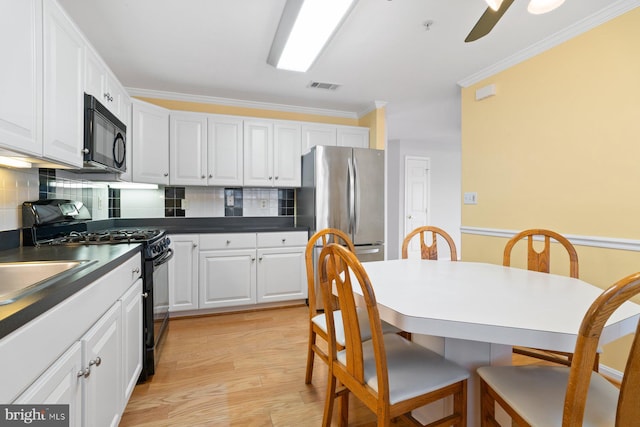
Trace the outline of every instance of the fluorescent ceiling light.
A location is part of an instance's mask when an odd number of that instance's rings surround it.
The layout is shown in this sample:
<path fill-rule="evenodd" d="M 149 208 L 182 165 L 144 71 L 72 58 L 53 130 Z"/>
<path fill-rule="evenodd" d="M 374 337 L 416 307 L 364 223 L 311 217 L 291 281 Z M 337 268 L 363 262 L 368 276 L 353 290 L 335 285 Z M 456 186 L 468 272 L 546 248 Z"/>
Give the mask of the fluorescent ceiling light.
<path fill-rule="evenodd" d="M 156 184 L 135 183 L 125 182 L 113 182 L 109 183 L 109 188 L 118 189 L 158 189 L 158 185 Z"/>
<path fill-rule="evenodd" d="M 287 0 L 279 25 L 274 38 L 267 62 L 277 68 L 302 72 L 307 71 L 351 9 L 357 0 Z"/>
<path fill-rule="evenodd" d="M 497 11 L 500 7 L 503 1 L 504 0 L 485 0 L 489 7 L 495 11 Z"/>
<path fill-rule="evenodd" d="M 0 156 L 0 166 L 5 166 L 17 168 L 29 168 L 33 167 L 31 163 L 17 158 L 11 157 Z"/>
<path fill-rule="evenodd" d="M 528 12 L 532 14 L 543 14 L 551 11 L 557 8 L 564 3 L 564 0 L 531 0 L 528 6 Z"/>

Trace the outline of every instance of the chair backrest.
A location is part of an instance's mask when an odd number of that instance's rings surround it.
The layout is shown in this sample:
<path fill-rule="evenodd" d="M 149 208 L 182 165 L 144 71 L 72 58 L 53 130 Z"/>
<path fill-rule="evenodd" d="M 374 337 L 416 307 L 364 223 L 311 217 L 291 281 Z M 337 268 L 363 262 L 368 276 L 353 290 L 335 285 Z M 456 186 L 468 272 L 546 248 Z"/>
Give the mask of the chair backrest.
<path fill-rule="evenodd" d="M 449 246 L 452 261 L 457 261 L 457 253 L 455 243 L 449 234 L 442 229 L 434 226 L 421 226 L 410 232 L 404 239 L 402 247 L 402 259 L 408 259 L 408 247 L 413 237 L 419 234 L 421 259 L 438 260 L 437 241 L 437 236 L 440 235 L 445 239 Z M 431 234 L 431 245 L 427 244 L 425 238 L 425 234 Z"/>
<path fill-rule="evenodd" d="M 349 388 L 355 392 L 354 387 L 358 387 L 361 395 L 368 392 L 371 396 L 382 404 L 389 404 L 389 388 L 387 364 L 380 318 L 377 306 L 375 295 L 368 276 L 355 254 L 336 244 L 329 244 L 321 252 L 319 262 L 319 278 L 325 305 L 331 308 L 324 308 L 327 321 L 328 351 L 331 369 L 339 369 L 354 380 L 349 382 Z M 378 385 L 377 394 L 364 382 L 363 342 L 356 309 L 357 304 L 353 291 L 354 286 L 360 288 L 368 315 L 375 360 Z M 337 296 L 338 304 L 342 315 L 345 337 L 346 365 L 336 366 L 337 352 L 333 307 L 329 303 L 334 295 Z"/>
<path fill-rule="evenodd" d="M 316 295 L 316 289 L 315 285 L 318 275 L 315 269 L 314 262 L 314 250 L 318 247 L 324 247 L 330 243 L 337 243 L 347 247 L 352 252 L 356 251 L 348 235 L 340 230 L 331 228 L 327 228 L 319 231 L 312 235 L 308 241 L 305 252 L 305 257 L 307 277 L 308 287 L 308 298 L 310 318 L 316 315 L 316 303 L 318 296 L 321 300 L 321 295 Z"/>
<path fill-rule="evenodd" d="M 527 266 L 528 270 L 550 273 L 550 239 L 552 238 L 562 245 L 566 250 L 569 256 L 570 264 L 570 277 L 578 278 L 578 258 L 577 253 L 574 247 L 565 237 L 554 231 L 542 229 L 528 229 L 517 234 L 508 241 L 505 247 L 503 257 L 503 266 L 510 266 L 511 252 L 516 243 L 526 237 L 528 241 L 527 256 Z M 544 247 L 541 252 L 537 252 L 533 245 L 534 238 L 538 236 L 544 237 Z"/>
<path fill-rule="evenodd" d="M 588 310 L 581 324 L 573 356 L 565 398 L 563 418 L 563 427 L 578 427 L 582 425 L 588 390 L 599 341 L 603 328 L 612 313 L 621 305 L 632 297 L 640 293 L 640 272 L 622 279 L 603 292 L 592 304 Z M 639 324 L 632 345 L 625 369 L 618 400 L 616 426 L 621 427 L 637 425 L 640 418 L 640 322 Z"/>

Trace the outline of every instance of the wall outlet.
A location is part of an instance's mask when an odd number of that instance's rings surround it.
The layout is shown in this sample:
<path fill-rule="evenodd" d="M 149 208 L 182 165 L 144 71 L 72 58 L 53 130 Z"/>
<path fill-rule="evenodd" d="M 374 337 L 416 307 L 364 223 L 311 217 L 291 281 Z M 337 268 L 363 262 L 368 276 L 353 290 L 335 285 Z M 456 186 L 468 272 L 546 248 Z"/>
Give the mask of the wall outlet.
<path fill-rule="evenodd" d="M 267 207 L 267 200 L 265 199 L 261 199 L 260 202 L 260 208 L 264 209 L 265 208 Z"/>
<path fill-rule="evenodd" d="M 464 204 L 473 204 L 473 205 L 477 204 L 477 193 L 475 192 L 465 192 L 464 195 Z"/>

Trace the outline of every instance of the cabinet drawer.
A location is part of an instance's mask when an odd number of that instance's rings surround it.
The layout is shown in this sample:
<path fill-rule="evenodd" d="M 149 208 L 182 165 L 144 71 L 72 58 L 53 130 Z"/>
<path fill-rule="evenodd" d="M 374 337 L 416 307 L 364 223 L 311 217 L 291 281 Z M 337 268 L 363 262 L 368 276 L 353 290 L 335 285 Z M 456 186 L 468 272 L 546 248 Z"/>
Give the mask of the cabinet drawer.
<path fill-rule="evenodd" d="M 233 249 L 256 248 L 256 233 L 221 233 L 219 234 L 206 234 L 200 235 L 200 250 L 221 249 Z"/>
<path fill-rule="evenodd" d="M 261 248 L 268 247 L 283 247 L 302 246 L 306 246 L 308 240 L 308 236 L 307 232 L 281 232 L 259 233 L 257 235 L 257 246 Z"/>

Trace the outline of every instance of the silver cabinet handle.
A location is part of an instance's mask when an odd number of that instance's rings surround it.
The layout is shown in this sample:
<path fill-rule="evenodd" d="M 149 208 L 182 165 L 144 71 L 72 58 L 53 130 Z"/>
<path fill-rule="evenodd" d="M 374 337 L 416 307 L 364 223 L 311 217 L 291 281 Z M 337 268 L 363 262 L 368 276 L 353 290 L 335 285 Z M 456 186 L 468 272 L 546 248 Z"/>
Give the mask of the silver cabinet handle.
<path fill-rule="evenodd" d="M 255 257 L 252 257 L 251 260 L 253 262 L 255 262 L 256 258 L 255 260 Z"/>
<path fill-rule="evenodd" d="M 214 176 L 211 174 L 210 173 L 208 177 L 211 178 Z"/>
<path fill-rule="evenodd" d="M 201 179 L 205 179 L 206 177 L 203 173 L 201 176 Z"/>
<path fill-rule="evenodd" d="M 87 154 L 91 151 L 87 148 L 84 148 L 82 151 L 83 154 Z"/>
<path fill-rule="evenodd" d="M 194 249 L 198 247 L 198 244 L 194 243 L 192 243 L 192 248 L 194 248 Z"/>
<path fill-rule="evenodd" d="M 262 255 L 261 258 L 260 256 L 258 260 L 261 262 L 263 259 Z"/>
<path fill-rule="evenodd" d="M 228 245 L 232 242 L 229 240 L 227 240 L 226 243 Z"/>
<path fill-rule="evenodd" d="M 89 362 L 89 366 L 91 366 L 95 365 L 97 367 L 101 365 L 101 358 L 99 356 L 95 358 L 97 359 L 92 360 Z"/>
<path fill-rule="evenodd" d="M 132 273 L 137 274 L 141 273 L 140 272 L 140 268 L 138 267 L 134 268 L 132 271 Z"/>
<path fill-rule="evenodd" d="M 167 177 L 169 176 L 169 173 L 163 173 L 165 174 L 162 176 Z"/>
<path fill-rule="evenodd" d="M 90 369 L 88 368 L 84 368 L 86 369 L 80 370 L 77 374 L 77 378 L 82 377 L 86 378 L 89 377 L 90 373 Z"/>
<path fill-rule="evenodd" d="M 143 298 L 147 298 L 149 295 L 149 293 L 147 292 L 145 292 L 141 294 Z"/>
<path fill-rule="evenodd" d="M 268 179 L 271 180 L 272 180 L 272 176 L 269 176 Z"/>
<path fill-rule="evenodd" d="M 279 178 L 279 176 L 275 176 L 275 180 L 278 180 Z"/>

